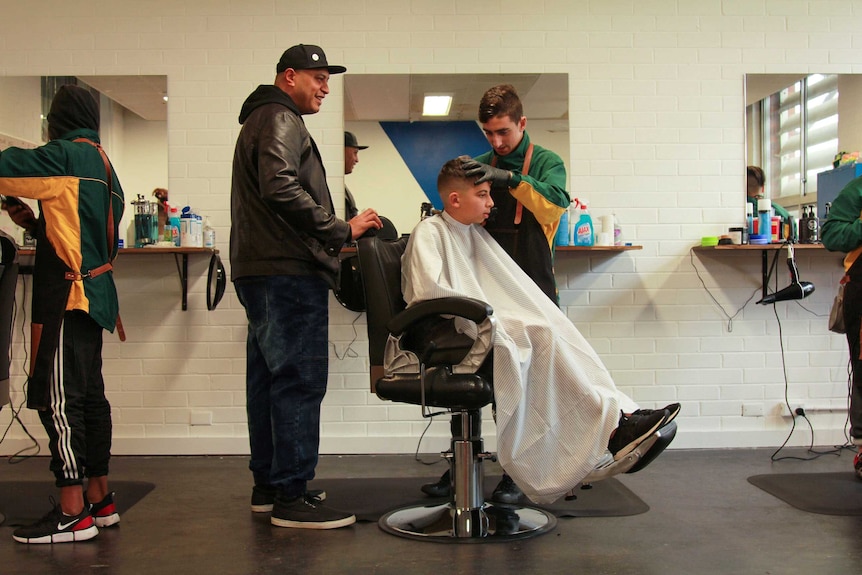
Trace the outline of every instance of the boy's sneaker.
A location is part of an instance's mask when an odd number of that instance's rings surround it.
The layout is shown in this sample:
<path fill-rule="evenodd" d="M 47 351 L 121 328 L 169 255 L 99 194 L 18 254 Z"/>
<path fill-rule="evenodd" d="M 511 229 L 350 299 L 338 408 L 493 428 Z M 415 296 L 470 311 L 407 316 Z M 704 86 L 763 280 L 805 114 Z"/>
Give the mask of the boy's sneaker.
<path fill-rule="evenodd" d="M 857 478 L 862 480 L 862 452 L 857 452 L 854 459 L 854 470 Z"/>
<path fill-rule="evenodd" d="M 265 485 L 254 485 L 251 500 L 251 511 L 257 513 L 268 513 L 272 511 L 275 498 L 279 490 L 277 487 Z M 307 490 L 307 495 L 319 501 L 324 501 L 326 498 L 326 492 L 323 490 Z"/>
<path fill-rule="evenodd" d="M 34 524 L 16 529 L 13 533 L 13 539 L 18 542 L 29 544 L 42 544 L 71 542 L 88 540 L 98 535 L 98 529 L 86 505 L 78 516 L 69 516 L 64 514 L 52 496 L 51 501 L 54 507 L 51 511 Z"/>
<path fill-rule="evenodd" d="M 664 410 L 653 410 L 646 414 L 633 414 L 629 416 L 621 414 L 618 426 L 608 444 L 608 448 L 616 461 L 626 456 L 663 424 L 669 414 Z"/>
<path fill-rule="evenodd" d="M 271 518 L 271 522 L 274 526 L 310 529 L 332 529 L 347 526 L 355 523 L 356 519 L 355 515 L 335 510 L 324 506 L 320 501 L 307 493 L 293 499 L 284 499 L 280 496 L 275 497 Z"/>
<path fill-rule="evenodd" d="M 672 403 L 659 410 L 647 409 L 639 409 L 634 411 L 632 415 L 648 415 L 657 411 L 666 411 L 667 415 L 661 425 L 661 427 L 671 422 L 679 413 L 681 409 L 680 403 Z"/>
<path fill-rule="evenodd" d="M 85 507 L 88 507 L 97 527 L 108 527 L 116 524 L 120 522 L 120 516 L 113 501 L 114 492 L 109 492 L 103 500 L 97 503 L 89 503 L 85 493 L 84 497 Z"/>

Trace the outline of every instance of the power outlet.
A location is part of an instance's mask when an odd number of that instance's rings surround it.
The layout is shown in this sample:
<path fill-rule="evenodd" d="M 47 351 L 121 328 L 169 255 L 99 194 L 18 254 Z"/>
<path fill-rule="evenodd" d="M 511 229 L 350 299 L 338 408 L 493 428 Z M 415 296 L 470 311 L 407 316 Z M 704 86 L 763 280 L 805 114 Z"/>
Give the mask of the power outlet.
<path fill-rule="evenodd" d="M 212 426 L 212 412 L 206 411 L 194 411 L 190 413 L 190 424 L 193 426 Z"/>
<path fill-rule="evenodd" d="M 760 417 L 764 416 L 764 409 L 763 404 L 759 403 L 745 403 L 742 407 L 742 416 L 747 417 Z"/>

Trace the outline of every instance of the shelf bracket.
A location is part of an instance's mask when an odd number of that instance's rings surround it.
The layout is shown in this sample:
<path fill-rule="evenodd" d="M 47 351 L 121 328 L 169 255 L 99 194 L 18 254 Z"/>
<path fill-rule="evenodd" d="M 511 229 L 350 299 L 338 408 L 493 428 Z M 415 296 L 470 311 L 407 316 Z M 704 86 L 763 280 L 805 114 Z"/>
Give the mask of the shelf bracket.
<path fill-rule="evenodd" d="M 175 252 L 174 256 L 181 284 L 182 296 L 182 310 L 186 312 L 188 303 L 188 254 L 186 253 L 179 254 Z M 182 262 L 180 264 L 180 257 Z"/>

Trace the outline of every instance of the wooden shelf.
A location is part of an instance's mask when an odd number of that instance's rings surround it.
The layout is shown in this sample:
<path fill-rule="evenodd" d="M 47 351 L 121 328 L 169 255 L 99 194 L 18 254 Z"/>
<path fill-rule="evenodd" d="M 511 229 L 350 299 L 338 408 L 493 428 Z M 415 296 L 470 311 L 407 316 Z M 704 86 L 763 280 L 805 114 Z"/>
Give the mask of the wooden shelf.
<path fill-rule="evenodd" d="M 775 244 L 755 245 L 728 245 L 706 246 L 694 246 L 693 250 L 706 252 L 713 251 L 736 251 L 740 252 L 751 251 L 773 251 L 783 249 L 786 245 L 782 243 L 773 243 Z M 793 245 L 794 250 L 816 250 L 829 251 L 821 244 L 801 244 L 797 243 Z"/>
<path fill-rule="evenodd" d="M 767 293 L 767 283 L 769 279 L 769 265 L 768 260 L 770 252 L 775 252 L 785 248 L 787 244 L 781 243 L 772 243 L 761 245 L 732 245 L 734 244 L 711 246 L 703 246 L 699 245 L 692 248 L 696 253 L 716 255 L 719 254 L 725 255 L 734 253 L 739 254 L 757 252 L 761 253 L 761 265 L 762 297 L 766 297 Z M 797 243 L 792 244 L 794 252 L 825 253 L 835 254 L 837 252 L 830 252 L 821 244 L 802 244 Z M 779 257 L 776 253 L 775 257 Z"/>
<path fill-rule="evenodd" d="M 211 256 L 220 253 L 216 248 L 183 247 L 154 247 L 130 248 L 122 248 L 118 250 L 117 260 L 127 255 L 131 256 L 144 255 L 173 255 L 176 265 L 181 284 L 182 310 L 187 311 L 188 293 L 188 259 L 190 255 L 207 255 Z M 18 248 L 19 258 L 23 256 L 35 256 L 36 248 Z M 32 266 L 23 265 L 20 269 L 20 273 L 32 273 Z"/>
<path fill-rule="evenodd" d="M 643 246 L 637 245 L 609 246 L 573 246 L 555 246 L 555 252 L 619 252 L 637 250 L 642 250 Z"/>

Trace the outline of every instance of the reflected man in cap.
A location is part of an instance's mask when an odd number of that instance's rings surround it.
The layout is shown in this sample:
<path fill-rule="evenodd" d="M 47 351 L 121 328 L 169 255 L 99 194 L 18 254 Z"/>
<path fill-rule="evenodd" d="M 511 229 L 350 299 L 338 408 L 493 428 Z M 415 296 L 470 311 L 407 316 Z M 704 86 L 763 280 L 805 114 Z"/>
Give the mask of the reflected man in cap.
<path fill-rule="evenodd" d="M 344 131 L 344 172 L 346 176 L 352 173 L 355 165 L 359 163 L 358 154 L 359 150 L 367 149 L 369 147 L 359 145 L 356 137 L 352 132 Z M 358 215 L 358 209 L 353 196 L 345 184 L 345 216 L 348 220 Z"/>
<path fill-rule="evenodd" d="M 336 217 L 320 153 L 301 116 L 318 112 L 328 92 L 330 75 L 346 72 L 345 66 L 329 65 L 325 54 L 319 46 L 298 44 L 286 50 L 277 64 L 274 85 L 260 85 L 243 103 L 238 120 L 242 126 L 236 145 L 232 172 L 230 256 L 234 286 L 248 317 L 246 377 L 247 411 L 251 453 L 250 466 L 254 480 L 251 504 L 253 512 L 271 512 L 271 524 L 282 527 L 329 529 L 354 524 L 356 516 L 323 506 L 324 493 L 307 491 L 307 482 L 314 477 L 319 451 L 320 406 L 326 391 L 328 372 L 329 289 L 335 285 L 339 267 L 338 255 L 342 247 L 372 228 L 377 229 L 383 224 L 374 210 L 367 209 L 348 221 Z"/>

